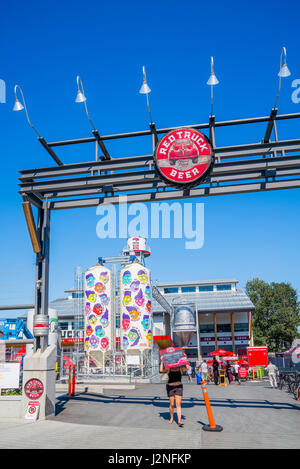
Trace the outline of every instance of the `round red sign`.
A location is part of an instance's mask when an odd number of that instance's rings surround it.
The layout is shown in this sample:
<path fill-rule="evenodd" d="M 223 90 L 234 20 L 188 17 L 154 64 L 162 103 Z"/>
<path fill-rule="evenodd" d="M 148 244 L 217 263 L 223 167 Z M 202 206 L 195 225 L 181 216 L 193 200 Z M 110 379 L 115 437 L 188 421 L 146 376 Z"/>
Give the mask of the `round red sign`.
<path fill-rule="evenodd" d="M 170 132 L 161 139 L 158 144 L 155 151 L 154 159 L 157 169 L 166 182 L 172 185 L 183 187 L 193 186 L 197 184 L 207 176 L 214 162 L 214 152 L 211 144 L 209 140 L 205 135 L 194 129 L 188 128 L 181 128 Z"/>
<path fill-rule="evenodd" d="M 30 379 L 25 385 L 24 389 L 26 394 L 28 398 L 33 399 L 38 399 L 42 396 L 44 389 L 43 383 L 38 379 Z"/>

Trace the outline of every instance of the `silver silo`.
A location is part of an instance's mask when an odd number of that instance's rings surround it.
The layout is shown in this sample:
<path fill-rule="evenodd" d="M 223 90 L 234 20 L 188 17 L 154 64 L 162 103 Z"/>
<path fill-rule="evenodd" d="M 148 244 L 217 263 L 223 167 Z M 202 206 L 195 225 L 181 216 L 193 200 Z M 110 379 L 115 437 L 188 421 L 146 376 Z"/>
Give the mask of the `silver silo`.
<path fill-rule="evenodd" d="M 181 301 L 180 299 L 173 303 L 172 302 L 173 312 L 172 330 L 179 337 L 182 347 L 186 347 L 190 341 L 190 340 L 196 329 L 195 304 L 183 299 Z"/>

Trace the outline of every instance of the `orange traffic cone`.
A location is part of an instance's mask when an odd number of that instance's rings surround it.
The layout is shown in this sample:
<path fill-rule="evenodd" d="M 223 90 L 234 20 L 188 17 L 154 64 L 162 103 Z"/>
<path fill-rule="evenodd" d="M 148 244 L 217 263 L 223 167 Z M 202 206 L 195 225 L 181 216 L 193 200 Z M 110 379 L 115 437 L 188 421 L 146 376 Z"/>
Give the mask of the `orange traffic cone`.
<path fill-rule="evenodd" d="M 216 425 L 211 408 L 210 402 L 207 391 L 206 387 L 206 383 L 205 381 L 201 381 L 201 386 L 205 403 L 208 417 L 209 421 L 209 425 L 204 425 L 203 428 L 204 431 L 208 431 L 219 432 L 223 430 L 223 427 L 219 425 Z"/>

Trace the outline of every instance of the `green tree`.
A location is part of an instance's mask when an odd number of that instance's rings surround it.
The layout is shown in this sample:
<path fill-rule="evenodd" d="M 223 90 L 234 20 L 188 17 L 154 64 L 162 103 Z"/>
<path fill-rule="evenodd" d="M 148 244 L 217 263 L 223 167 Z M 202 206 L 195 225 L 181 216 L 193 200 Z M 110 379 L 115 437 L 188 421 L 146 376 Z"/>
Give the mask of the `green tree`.
<path fill-rule="evenodd" d="M 298 336 L 297 329 L 300 323 L 300 307 L 296 290 L 288 283 L 276 283 L 274 282 L 268 283 L 255 277 L 254 279 L 247 282 L 246 287 L 246 291 L 255 307 L 255 311 L 253 315 L 253 327 L 254 341 L 255 345 L 267 345 L 270 351 L 283 351 L 290 347 L 294 339 Z"/>

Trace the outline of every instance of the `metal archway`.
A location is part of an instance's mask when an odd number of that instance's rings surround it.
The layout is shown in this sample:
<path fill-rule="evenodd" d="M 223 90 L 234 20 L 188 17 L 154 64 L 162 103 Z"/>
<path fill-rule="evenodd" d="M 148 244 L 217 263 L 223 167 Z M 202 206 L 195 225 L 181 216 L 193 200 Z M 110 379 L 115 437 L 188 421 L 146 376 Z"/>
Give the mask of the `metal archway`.
<path fill-rule="evenodd" d="M 97 130 L 93 130 L 93 137 L 52 142 L 46 142 L 44 138 L 39 137 L 40 142 L 57 164 L 53 167 L 21 170 L 20 187 L 24 210 L 36 258 L 35 310 L 40 322 L 48 313 L 49 262 L 50 227 L 50 212 L 56 210 L 97 206 L 101 204 L 118 204 L 120 196 L 127 195 L 127 203 L 161 201 L 197 197 L 207 197 L 217 195 L 236 194 L 295 188 L 300 188 L 300 139 L 278 140 L 277 123 L 281 121 L 300 119 L 300 113 L 277 115 L 277 109 L 272 109 L 270 116 L 216 122 L 214 116 L 210 117 L 208 123 L 184 126 L 181 128 L 207 129 L 214 148 L 216 159 L 213 169 L 209 177 L 199 185 L 191 189 L 179 189 L 166 185 L 155 169 L 153 155 L 159 136 L 177 128 L 172 127 L 156 129 L 155 123 L 150 123 L 150 130 L 100 136 Z M 223 127 L 253 125 L 266 122 L 266 130 L 260 142 L 219 147 L 216 146 L 216 129 Z M 138 138 L 152 135 L 152 153 L 148 155 L 112 158 L 104 142 L 119 139 Z M 96 159 L 92 161 L 69 164 L 63 164 L 52 148 L 75 144 L 96 143 Z M 36 337 L 36 348 L 46 348 L 47 334 Z M 32 204 L 38 209 L 37 227 L 32 212 Z M 271 142 L 270 137 L 274 130 L 275 139 Z M 98 158 L 98 146 L 103 154 Z"/>

